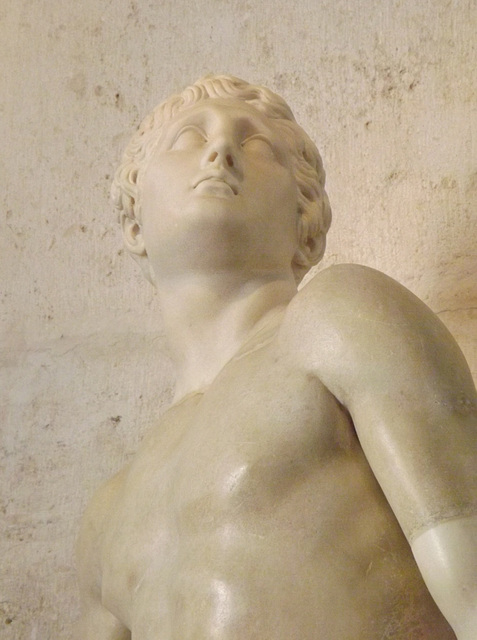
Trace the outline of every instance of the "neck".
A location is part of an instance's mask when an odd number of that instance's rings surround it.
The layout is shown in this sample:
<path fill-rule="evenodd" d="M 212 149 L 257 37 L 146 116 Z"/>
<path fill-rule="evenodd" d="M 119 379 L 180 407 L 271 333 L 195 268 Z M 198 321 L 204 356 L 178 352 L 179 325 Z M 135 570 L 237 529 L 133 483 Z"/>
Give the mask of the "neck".
<path fill-rule="evenodd" d="M 172 357 L 176 364 L 177 376 L 175 398 L 176 402 L 189 393 L 204 391 L 229 360 L 233 357 L 246 341 L 264 326 L 269 318 L 285 307 L 296 293 L 296 287 L 292 273 L 258 275 L 254 274 L 247 277 L 243 274 L 218 272 L 211 274 L 188 274 L 157 283 L 166 332 Z"/>

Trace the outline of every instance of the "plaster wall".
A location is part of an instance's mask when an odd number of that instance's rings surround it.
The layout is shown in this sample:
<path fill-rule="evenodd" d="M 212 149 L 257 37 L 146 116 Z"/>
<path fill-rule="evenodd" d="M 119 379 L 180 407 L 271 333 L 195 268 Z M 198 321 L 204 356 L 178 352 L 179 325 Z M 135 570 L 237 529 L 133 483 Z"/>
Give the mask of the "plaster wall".
<path fill-rule="evenodd" d="M 358 262 L 379 268 L 408 286 L 431 306 L 456 336 L 476 375 L 477 283 L 476 226 L 477 218 L 477 6 L 473 0 L 265 0 L 259 3 L 246 0 L 164 0 L 82 0 L 3 0 L 0 7 L 0 174 L 2 178 L 0 255 L 1 265 L 1 444 L 0 637 L 10 640 L 71 639 L 77 604 L 72 552 L 81 513 L 94 488 L 128 461 L 145 431 L 165 409 L 171 397 L 172 375 L 154 293 L 122 249 L 116 221 L 108 197 L 111 177 L 121 151 L 140 119 L 162 98 L 208 71 L 226 72 L 269 86 L 289 100 L 297 118 L 322 150 L 334 214 L 324 266 L 342 262 Z"/>

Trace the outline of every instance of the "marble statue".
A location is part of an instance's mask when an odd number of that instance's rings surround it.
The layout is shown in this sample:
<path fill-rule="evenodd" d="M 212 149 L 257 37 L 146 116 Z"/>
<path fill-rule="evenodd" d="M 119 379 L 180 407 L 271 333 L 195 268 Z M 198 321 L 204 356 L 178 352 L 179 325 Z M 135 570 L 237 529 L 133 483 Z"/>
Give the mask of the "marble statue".
<path fill-rule="evenodd" d="M 174 403 L 143 441 L 133 461 L 99 490 L 86 512 L 77 548 L 83 611 L 78 638 L 85 640 L 422 640 L 477 640 L 477 394 L 462 354 L 444 326 L 422 302 L 390 278 L 370 268 L 346 264 L 323 270 L 297 292 L 297 282 L 322 257 L 331 216 L 322 163 L 315 145 L 296 122 L 287 104 L 271 91 L 228 76 L 208 76 L 161 104 L 146 118 L 128 146 L 114 181 L 113 196 L 120 215 L 125 245 L 157 289 L 177 378 Z"/>

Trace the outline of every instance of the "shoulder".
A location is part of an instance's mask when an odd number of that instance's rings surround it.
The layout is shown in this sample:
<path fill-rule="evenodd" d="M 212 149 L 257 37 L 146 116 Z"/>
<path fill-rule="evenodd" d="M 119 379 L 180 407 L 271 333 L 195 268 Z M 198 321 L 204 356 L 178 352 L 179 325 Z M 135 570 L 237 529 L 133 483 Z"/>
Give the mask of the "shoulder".
<path fill-rule="evenodd" d="M 365 266 L 350 264 L 344 264 L 331 267 L 317 274 L 296 296 L 290 305 L 289 312 L 295 322 L 301 316 L 309 323 L 314 314 L 322 321 L 329 321 L 343 326 L 348 322 L 354 323 L 364 317 L 368 320 L 392 320 L 397 312 L 401 320 L 406 314 L 429 313 L 427 307 L 407 289 L 391 278 L 383 273 Z"/>
<path fill-rule="evenodd" d="M 296 366 L 321 382 L 349 412 L 363 451 L 374 474 L 406 535 L 411 538 L 434 522 L 475 511 L 477 500 L 477 400 L 470 372 L 460 349 L 439 319 L 413 294 L 387 276 L 368 268 L 343 265 L 322 272 L 300 291 L 290 305 L 282 326 L 282 338 Z"/>
<path fill-rule="evenodd" d="M 415 387 L 418 380 L 445 388 L 449 387 L 448 381 L 455 377 L 450 386 L 461 383 L 468 387 L 468 368 L 458 347 L 446 328 L 429 308 L 412 293 L 393 279 L 378 271 L 364 266 L 343 264 L 326 269 L 313 278 L 295 297 L 290 305 L 282 326 L 282 333 L 302 366 L 319 377 L 342 402 L 349 403 L 352 395 L 377 394 L 390 387 Z"/>
<path fill-rule="evenodd" d="M 80 530 L 76 545 L 76 555 L 78 572 L 81 590 L 96 594 L 99 598 L 101 591 L 101 561 L 103 540 L 111 515 L 114 511 L 118 500 L 122 494 L 126 470 L 123 470 L 100 486 L 87 506 L 82 519 Z"/>
<path fill-rule="evenodd" d="M 80 616 L 78 621 L 76 637 L 82 640 L 95 640 L 100 637 L 106 640 L 130 640 L 131 636 L 129 630 L 103 605 L 102 588 L 102 557 L 105 552 L 103 539 L 118 499 L 122 493 L 125 472 L 124 470 L 102 485 L 96 492 L 89 504 L 84 514 L 76 549 L 76 558 L 81 610 Z"/>
<path fill-rule="evenodd" d="M 372 338 L 374 348 L 379 347 L 375 340 L 377 328 L 380 338 L 396 335 L 415 327 L 417 321 L 428 321 L 434 315 L 417 297 L 393 279 L 378 271 L 361 265 L 343 264 L 326 269 L 315 276 L 295 297 L 290 304 L 283 325 L 284 331 L 291 331 L 304 337 L 314 337 L 316 348 L 331 348 L 335 350 L 341 346 L 350 354 L 350 349 L 363 348 Z"/>

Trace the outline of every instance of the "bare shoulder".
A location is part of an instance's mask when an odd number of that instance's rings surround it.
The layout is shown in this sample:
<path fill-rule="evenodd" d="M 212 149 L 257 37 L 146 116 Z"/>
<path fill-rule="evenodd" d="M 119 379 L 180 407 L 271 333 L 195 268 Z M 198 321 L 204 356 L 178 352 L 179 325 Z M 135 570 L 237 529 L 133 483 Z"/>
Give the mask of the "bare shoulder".
<path fill-rule="evenodd" d="M 435 523 L 477 512 L 477 401 L 475 387 L 466 362 L 454 339 L 433 312 L 408 290 L 390 278 L 374 270 L 359 266 L 343 265 L 322 272 L 300 291 L 290 305 L 281 330 L 281 338 L 298 366 L 304 368 L 308 375 L 317 377 L 349 411 L 364 453 L 387 499 L 409 540 Z"/>
<path fill-rule="evenodd" d="M 76 559 L 82 611 L 78 629 L 78 637 L 87 640 L 100 637 L 106 640 L 129 640 L 130 636 L 129 631 L 108 611 L 102 606 L 102 569 L 103 539 L 118 500 L 122 494 L 126 470 L 123 470 L 111 478 L 97 490 L 84 513 L 76 547 Z"/>
<path fill-rule="evenodd" d="M 392 333 L 400 332 L 410 327 L 417 327 L 416 322 L 439 322 L 425 304 L 398 282 L 383 273 L 368 267 L 352 264 L 344 264 L 331 267 L 319 273 L 296 295 L 289 308 L 289 321 L 305 331 L 312 331 L 318 324 L 326 330 L 331 326 L 335 334 L 337 330 L 356 334 L 358 327 L 362 332 L 360 338 L 365 339 L 370 335 L 375 336 L 376 323 L 382 323 L 382 331 Z"/>
<path fill-rule="evenodd" d="M 93 570 L 93 565 L 99 565 L 100 561 L 100 552 L 101 542 L 115 504 L 122 492 L 126 470 L 123 470 L 104 483 L 95 493 L 88 505 L 83 516 L 80 532 L 77 543 L 77 554 L 81 569 L 86 566 L 90 568 L 91 571 L 99 571 L 99 566 L 95 566 Z"/>
<path fill-rule="evenodd" d="M 392 382 L 392 387 L 412 392 L 418 382 L 440 388 L 442 393 L 454 388 L 472 395 L 473 385 L 466 362 L 457 344 L 444 325 L 426 305 L 402 285 L 379 271 L 364 266 L 343 264 L 326 269 L 313 278 L 296 296 L 290 305 L 282 327 L 283 334 L 294 350 L 302 365 L 320 377 L 339 399 L 347 404 L 353 396 L 362 398 L 364 393 L 377 394 Z"/>

